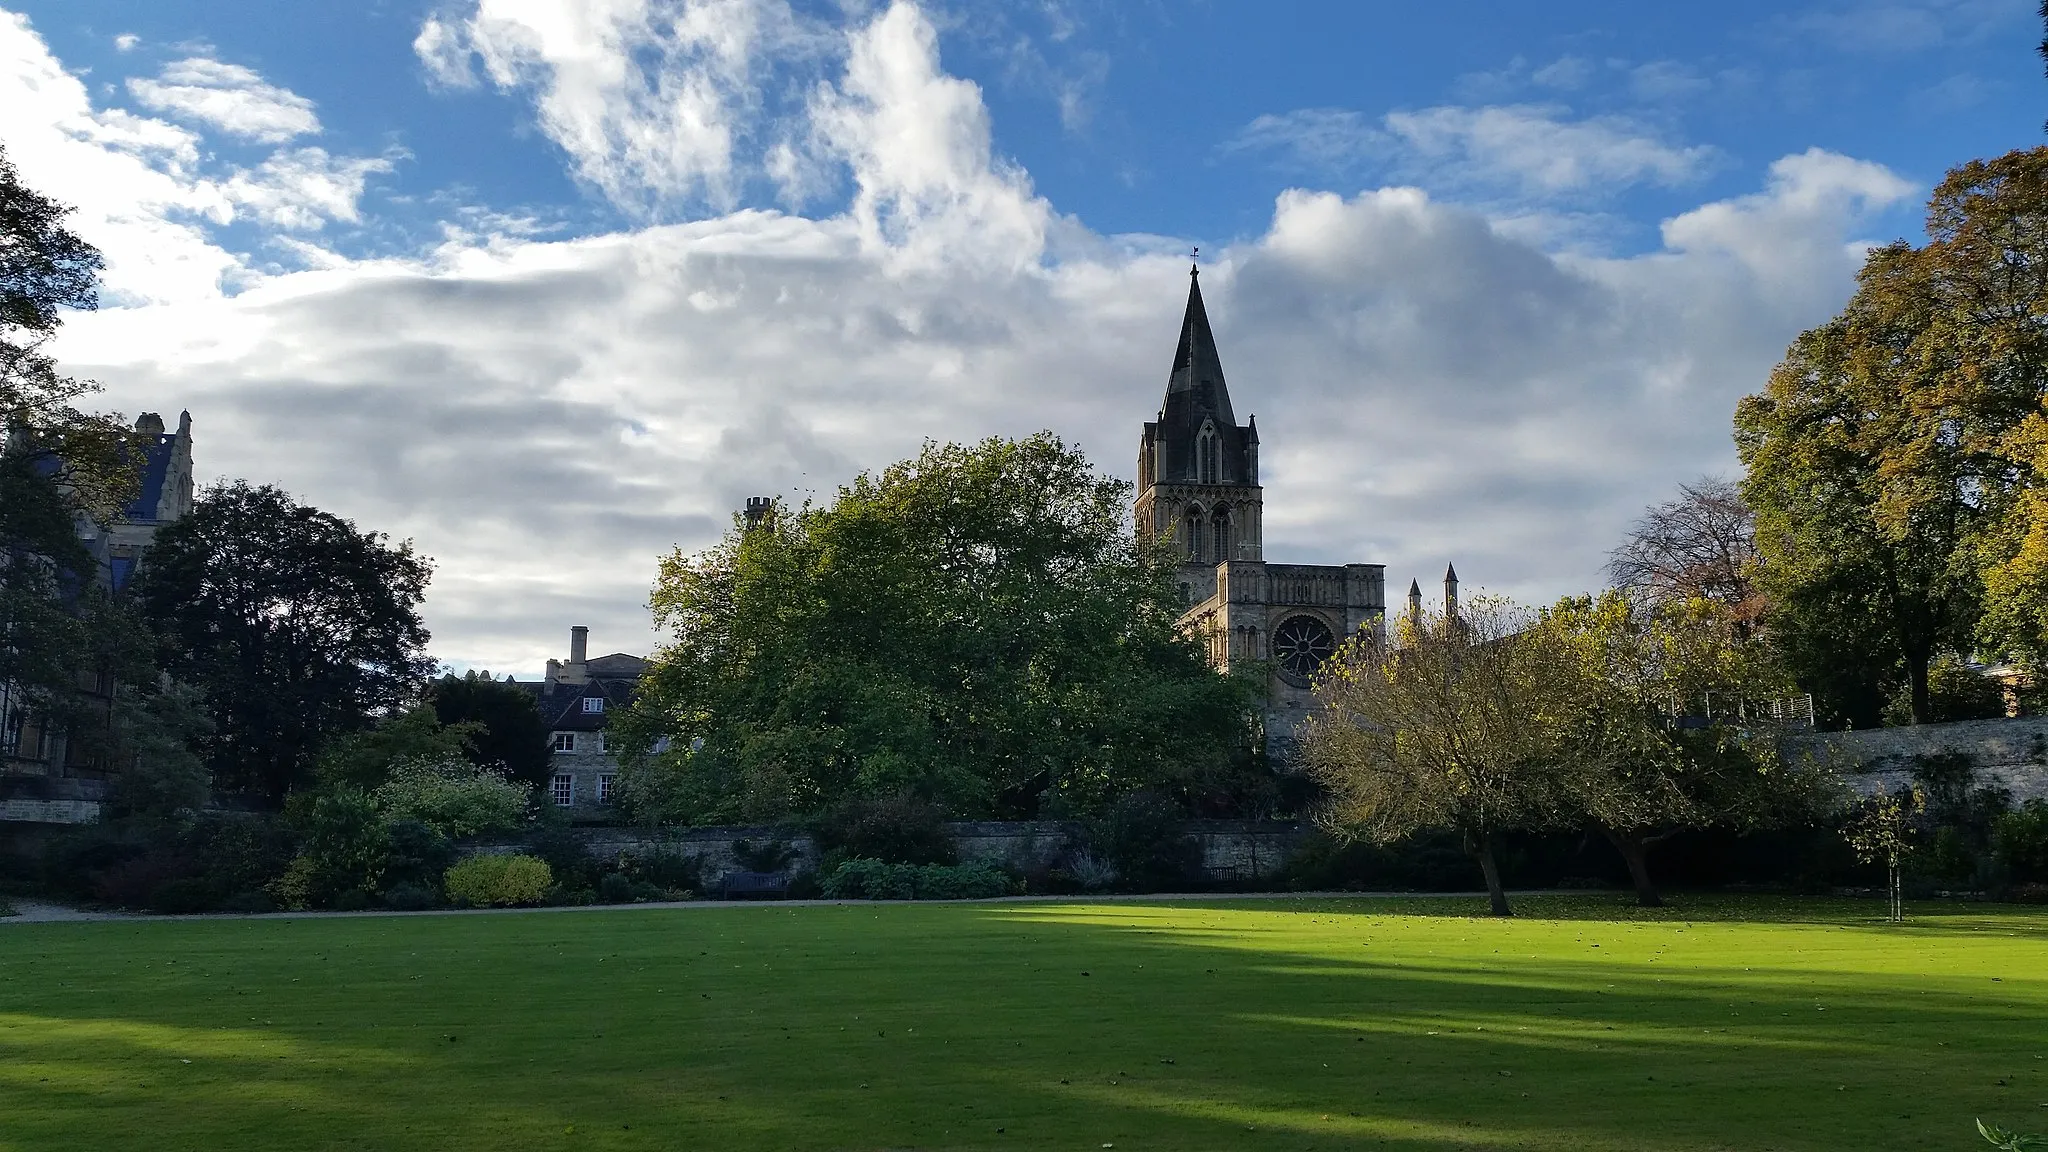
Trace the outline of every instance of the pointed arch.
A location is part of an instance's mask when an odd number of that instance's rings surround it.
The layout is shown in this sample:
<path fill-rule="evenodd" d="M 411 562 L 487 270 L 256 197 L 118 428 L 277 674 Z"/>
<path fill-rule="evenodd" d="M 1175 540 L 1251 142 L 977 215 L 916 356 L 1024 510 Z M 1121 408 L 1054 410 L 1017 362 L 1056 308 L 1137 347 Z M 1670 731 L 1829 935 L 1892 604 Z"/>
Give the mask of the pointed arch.
<path fill-rule="evenodd" d="M 1200 505 L 1190 505 L 1184 512 L 1180 535 L 1184 554 L 1189 562 L 1200 563 L 1205 561 L 1207 525 Z"/>
<path fill-rule="evenodd" d="M 1233 547 L 1233 526 L 1231 510 L 1227 505 L 1219 505 L 1214 511 L 1211 517 L 1213 556 L 1218 563 L 1235 558 Z"/>

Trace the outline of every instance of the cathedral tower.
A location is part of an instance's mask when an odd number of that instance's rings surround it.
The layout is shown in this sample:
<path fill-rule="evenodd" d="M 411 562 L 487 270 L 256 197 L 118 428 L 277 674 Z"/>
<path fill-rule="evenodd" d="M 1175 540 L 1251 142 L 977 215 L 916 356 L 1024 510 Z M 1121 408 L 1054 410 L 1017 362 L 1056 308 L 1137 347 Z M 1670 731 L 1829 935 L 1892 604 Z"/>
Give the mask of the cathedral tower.
<path fill-rule="evenodd" d="M 1207 599 L 1216 591 L 1216 565 L 1228 561 L 1262 560 L 1262 492 L 1258 476 L 1258 440 L 1255 419 L 1243 426 L 1236 425 L 1217 349 L 1199 286 L 1199 269 L 1191 269 L 1190 294 L 1165 396 L 1156 421 L 1144 424 L 1139 451 L 1136 514 L 1137 531 L 1146 539 L 1170 538 L 1181 556 L 1180 579 L 1189 604 Z"/>

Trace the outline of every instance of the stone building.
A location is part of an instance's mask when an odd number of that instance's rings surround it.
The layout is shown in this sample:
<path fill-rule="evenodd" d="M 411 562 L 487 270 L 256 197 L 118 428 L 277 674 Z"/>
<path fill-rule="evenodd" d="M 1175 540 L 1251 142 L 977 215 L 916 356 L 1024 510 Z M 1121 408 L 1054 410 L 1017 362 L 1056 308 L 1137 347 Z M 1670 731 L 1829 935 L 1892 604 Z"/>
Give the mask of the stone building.
<path fill-rule="evenodd" d="M 18 685 L 0 680 L 0 822 L 81 823 L 97 820 L 109 773 L 106 765 L 92 762 L 60 726 L 46 722 L 33 695 Z M 190 512 L 194 503 L 192 415 L 184 411 L 175 432 L 167 432 L 161 415 L 143 412 L 134 425 L 143 458 L 138 495 L 105 527 L 80 516 L 75 532 L 95 562 L 94 582 L 118 592 L 129 582 L 159 530 Z M 104 675 L 82 685 L 109 709 L 117 686 Z"/>
<path fill-rule="evenodd" d="M 547 792 L 549 801 L 581 818 L 602 818 L 613 800 L 618 760 L 605 744 L 606 720 L 615 709 L 628 705 L 647 664 L 643 658 L 623 653 L 588 658 L 588 627 L 572 627 L 567 661 L 548 660 L 543 681 L 515 683 L 534 692 L 541 715 L 551 732 L 552 768 Z"/>
<path fill-rule="evenodd" d="M 1164 400 L 1154 421 L 1144 424 L 1139 447 L 1135 524 L 1143 538 L 1170 540 L 1180 555 L 1178 579 L 1187 607 L 1180 626 L 1205 640 L 1211 662 L 1221 669 L 1242 661 L 1269 661 L 1272 669 L 1266 723 L 1268 749 L 1277 761 L 1286 762 L 1310 701 L 1310 677 L 1346 637 L 1385 627 L 1384 566 L 1376 564 L 1309 565 L 1268 562 L 1262 547 L 1263 491 L 1259 479 L 1259 440 L 1255 418 L 1237 424 L 1195 269 Z"/>

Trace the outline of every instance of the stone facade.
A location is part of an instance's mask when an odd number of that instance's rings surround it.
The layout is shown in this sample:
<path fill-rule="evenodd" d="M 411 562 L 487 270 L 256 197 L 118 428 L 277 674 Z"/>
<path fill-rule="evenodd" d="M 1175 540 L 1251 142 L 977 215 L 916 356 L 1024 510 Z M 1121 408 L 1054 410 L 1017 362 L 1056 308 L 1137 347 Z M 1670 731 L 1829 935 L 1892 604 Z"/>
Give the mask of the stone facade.
<path fill-rule="evenodd" d="M 630 704 L 638 681 L 647 668 L 645 659 L 620 652 L 590 659 L 587 654 L 588 627 L 572 627 L 567 661 L 548 660 L 543 681 L 514 683 L 533 692 L 544 721 L 549 726 L 553 748 L 548 800 L 569 811 L 574 821 L 600 821 L 609 820 L 618 767 L 615 753 L 606 746 L 605 729 L 612 711 Z"/>
<path fill-rule="evenodd" d="M 83 757 L 67 733 L 41 716 L 34 695 L 16 684 L 0 681 L 0 823 L 89 823 L 99 819 L 109 768 Z M 158 530 L 190 513 L 194 503 L 192 415 L 184 412 L 175 432 L 167 432 L 161 415 L 143 412 L 135 424 L 136 441 L 143 455 L 139 491 L 109 526 L 79 517 L 75 532 L 95 562 L 95 581 L 118 592 L 133 577 Z M 81 684 L 103 708 L 110 709 L 117 686 L 109 676 Z"/>
<path fill-rule="evenodd" d="M 1296 733 L 1309 708 L 1311 675 L 1345 639 L 1364 631 L 1383 631 L 1386 606 L 1384 566 L 1371 564 L 1309 565 L 1268 563 L 1263 556 L 1263 490 L 1259 483 L 1256 420 L 1237 426 L 1215 342 L 1195 272 L 1164 401 L 1155 421 L 1143 425 L 1139 450 L 1135 523 L 1144 540 L 1169 539 L 1180 555 L 1178 577 L 1186 608 L 1179 625 L 1205 642 L 1212 665 L 1225 669 L 1240 661 L 1270 661 L 1269 703 L 1265 723 L 1268 752 L 1281 765 L 1290 761 Z"/>

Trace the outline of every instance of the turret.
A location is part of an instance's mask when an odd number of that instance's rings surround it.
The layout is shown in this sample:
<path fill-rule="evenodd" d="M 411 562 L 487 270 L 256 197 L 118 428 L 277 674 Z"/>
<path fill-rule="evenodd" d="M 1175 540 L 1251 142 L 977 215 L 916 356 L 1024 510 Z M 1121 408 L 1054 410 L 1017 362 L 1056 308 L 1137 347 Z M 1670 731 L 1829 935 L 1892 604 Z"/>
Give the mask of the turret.
<path fill-rule="evenodd" d="M 1447 565 L 1444 581 L 1444 613 L 1447 621 L 1457 619 L 1459 606 L 1458 599 L 1458 578 L 1453 565 Z"/>

